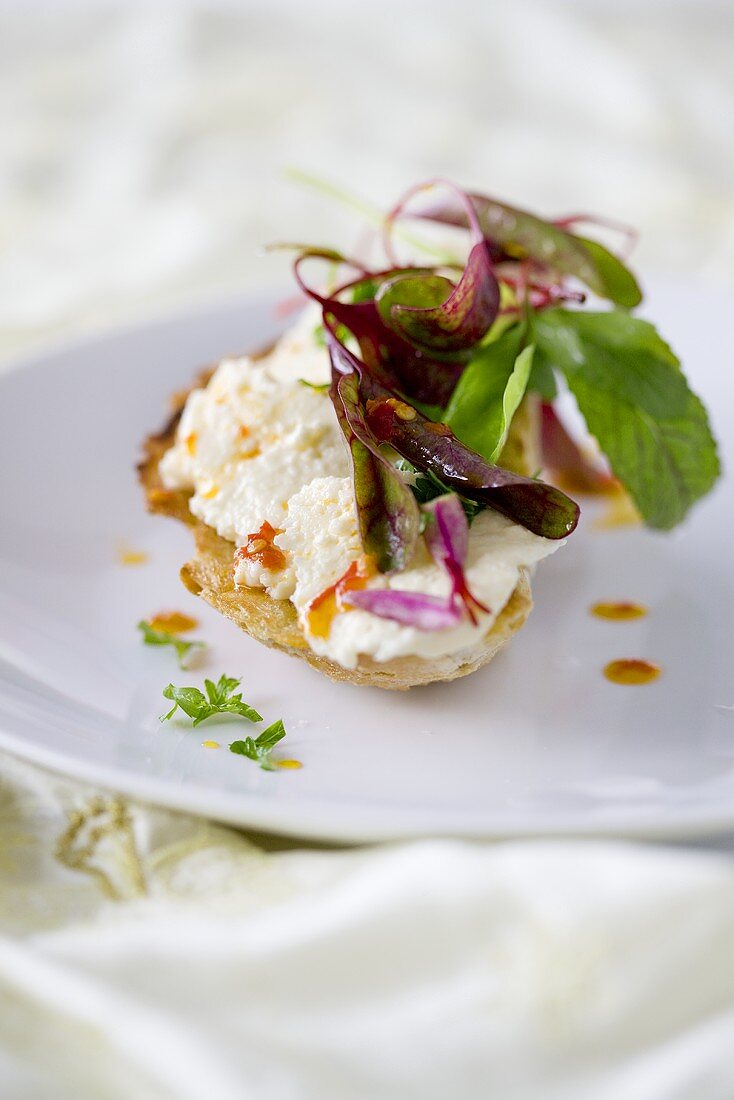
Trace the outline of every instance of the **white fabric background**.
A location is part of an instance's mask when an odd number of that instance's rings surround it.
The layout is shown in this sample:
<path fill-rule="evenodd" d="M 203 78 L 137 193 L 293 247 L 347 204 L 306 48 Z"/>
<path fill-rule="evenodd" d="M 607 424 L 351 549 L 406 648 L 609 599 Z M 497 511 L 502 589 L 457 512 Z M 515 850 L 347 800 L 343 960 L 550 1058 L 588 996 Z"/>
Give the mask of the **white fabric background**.
<path fill-rule="evenodd" d="M 16 1100 L 202 1100 L 370 1100 L 500 1097 L 525 1100 L 722 1100 L 734 1098 L 734 870 L 728 855 L 611 843 L 529 842 L 494 846 L 435 841 L 356 852 L 291 850 L 186 817 L 131 805 L 6 758 L 0 761 L 0 1096 Z M 591 209 L 635 223 L 643 232 L 637 267 L 731 283 L 734 266 L 734 10 L 730 4 L 617 2 L 287 3 L 70 4 L 0 3 L 0 354 L 19 353 L 39 342 L 255 286 L 284 284 L 286 266 L 257 252 L 265 240 L 294 238 L 346 243 L 356 224 L 352 215 L 283 181 L 282 166 L 290 163 L 336 180 L 382 205 L 416 177 L 441 173 L 550 213 Z"/>
<path fill-rule="evenodd" d="M 354 231 L 355 219 L 282 180 L 283 165 L 292 164 L 332 178 L 383 205 L 414 180 L 440 172 L 548 213 L 590 209 L 631 222 L 643 231 L 638 266 L 731 280 L 734 252 L 734 75 L 734 6 L 725 2 L 496 2 L 492 0 L 319 2 L 70 4 L 61 0 L 0 2 L 0 122 L 4 169 L 0 177 L 0 351 L 21 348 L 45 334 L 131 317 L 205 295 L 283 282 L 287 269 L 282 259 L 257 254 L 272 239 L 322 239 Z"/>

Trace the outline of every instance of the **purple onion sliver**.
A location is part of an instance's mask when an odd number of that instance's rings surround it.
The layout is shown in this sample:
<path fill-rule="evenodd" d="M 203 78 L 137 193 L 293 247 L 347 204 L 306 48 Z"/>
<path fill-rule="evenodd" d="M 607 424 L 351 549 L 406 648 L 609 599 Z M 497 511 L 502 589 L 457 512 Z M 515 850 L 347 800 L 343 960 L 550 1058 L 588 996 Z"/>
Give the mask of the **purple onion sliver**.
<path fill-rule="evenodd" d="M 367 589 L 347 592 L 344 596 L 344 602 L 351 606 L 367 611 L 379 617 L 388 619 L 427 632 L 449 629 L 461 623 L 463 614 L 461 607 L 457 607 L 452 599 L 448 600 L 416 592 L 390 589 Z"/>
<path fill-rule="evenodd" d="M 426 543 L 433 558 L 440 563 L 449 560 L 455 562 L 460 568 L 465 564 L 468 551 L 468 541 L 469 531 L 467 518 L 460 500 L 456 494 L 447 494 L 433 500 L 424 506 L 424 510 L 428 512 L 431 517 L 425 532 Z"/>

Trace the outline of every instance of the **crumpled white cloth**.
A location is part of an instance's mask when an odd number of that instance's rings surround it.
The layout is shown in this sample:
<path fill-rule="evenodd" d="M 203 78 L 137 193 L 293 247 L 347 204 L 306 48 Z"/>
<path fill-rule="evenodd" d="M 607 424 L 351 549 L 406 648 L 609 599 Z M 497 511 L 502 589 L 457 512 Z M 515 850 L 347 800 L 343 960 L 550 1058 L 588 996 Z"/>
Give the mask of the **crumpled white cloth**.
<path fill-rule="evenodd" d="M 538 841 L 488 845 L 436 840 L 350 851 L 268 850 L 231 830 L 168 812 L 124 804 L 5 758 L 0 807 L 0 1093 L 11 1100 L 339 1100 L 437 1100 L 491 1097 L 533 1100 L 727 1100 L 734 1098 L 734 865 L 724 856 L 650 848 L 626 843 Z"/>

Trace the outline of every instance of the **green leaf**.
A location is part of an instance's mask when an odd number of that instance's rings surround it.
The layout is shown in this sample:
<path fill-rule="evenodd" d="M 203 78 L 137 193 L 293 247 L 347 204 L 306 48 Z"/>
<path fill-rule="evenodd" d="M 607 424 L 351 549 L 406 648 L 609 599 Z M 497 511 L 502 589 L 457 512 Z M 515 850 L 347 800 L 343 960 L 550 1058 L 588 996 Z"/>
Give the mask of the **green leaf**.
<path fill-rule="evenodd" d="M 171 646 L 175 651 L 180 669 L 185 669 L 187 666 L 186 659 L 192 651 L 201 650 L 207 647 L 204 642 L 195 640 L 184 641 L 168 631 L 154 630 L 147 621 L 142 620 L 136 625 L 142 635 L 143 644 L 154 646 Z"/>
<path fill-rule="evenodd" d="M 529 345 L 522 350 L 516 361 L 504 392 L 502 400 L 502 431 L 493 453 L 490 457 L 491 462 L 497 461 L 506 443 L 512 420 L 525 394 L 530 376 L 534 352 L 534 345 Z"/>
<path fill-rule="evenodd" d="M 552 367 L 539 353 L 537 346 L 533 354 L 531 374 L 527 385 L 527 390 L 538 393 L 544 401 L 551 401 L 557 396 L 557 388 Z M 514 311 L 519 305 L 515 291 L 500 282 L 500 287 L 502 292 L 501 305 L 504 310 L 506 306 L 510 312 L 500 314 L 481 343 L 483 347 L 501 338 L 507 331 L 518 323 L 517 315 Z M 529 307 L 526 307 L 525 314 L 526 319 Z"/>
<path fill-rule="evenodd" d="M 257 762 L 263 770 L 274 770 L 273 764 L 269 761 L 269 756 L 273 748 L 285 737 L 286 731 L 283 722 L 280 718 L 254 739 L 250 737 L 231 743 L 229 747 L 231 752 L 245 756 Z"/>
<path fill-rule="evenodd" d="M 257 749 L 254 741 L 252 737 L 247 738 L 233 742 L 229 746 L 231 752 L 237 754 L 242 755 L 254 760 L 258 759 Z"/>
<path fill-rule="evenodd" d="M 710 490 L 721 471 L 715 445 L 704 406 L 690 389 L 675 355 L 650 324 L 621 311 L 598 313 L 551 309 L 535 315 L 532 334 L 542 354 L 564 375 L 590 430 L 609 460 L 614 473 L 626 487 L 646 523 L 652 528 L 669 529 L 681 522 L 694 502 Z"/>
<path fill-rule="evenodd" d="M 256 744 L 259 750 L 268 752 L 280 741 L 285 737 L 286 731 L 282 719 L 278 719 L 257 736 L 256 740 Z"/>
<path fill-rule="evenodd" d="M 578 236 L 575 238 L 580 241 L 592 258 L 602 290 L 602 296 L 623 307 L 633 308 L 642 302 L 642 292 L 633 274 L 622 261 L 597 241 Z"/>
<path fill-rule="evenodd" d="M 222 706 L 226 704 L 233 691 L 240 683 L 240 679 L 227 677 L 226 675 L 222 675 L 216 685 L 211 680 L 205 679 L 204 683 L 207 695 L 210 703 L 215 706 Z M 233 698 L 241 698 L 241 696 L 237 696 Z"/>
<path fill-rule="evenodd" d="M 485 346 L 501 338 L 508 330 L 517 324 L 517 299 L 513 292 L 509 299 L 504 293 L 507 285 L 500 283 L 501 295 L 501 309 L 507 308 L 507 312 L 501 312 L 481 341 L 480 346 Z"/>
<path fill-rule="evenodd" d="M 241 693 L 233 694 L 234 689 L 239 685 L 240 680 L 223 675 L 216 684 L 207 679 L 204 681 L 206 694 L 196 687 L 176 687 L 171 683 L 163 690 L 163 696 L 175 702 L 174 707 L 165 715 L 161 717 L 161 721 L 169 720 L 179 708 L 192 718 L 194 726 L 217 714 L 235 714 L 253 722 L 262 721 L 262 716 L 252 707 L 243 701 Z"/>
<path fill-rule="evenodd" d="M 197 722 L 208 716 L 209 712 L 213 713 L 204 695 L 198 688 L 188 687 L 178 688 L 169 683 L 163 692 L 163 696 L 173 701 L 175 705 L 170 712 L 161 718 L 162 721 L 170 719 L 179 707 L 186 714 Z"/>
<path fill-rule="evenodd" d="M 257 710 L 243 701 L 240 694 L 232 698 L 222 705 L 220 709 L 224 713 L 233 713 L 245 718 L 253 722 L 261 721 L 262 717 Z"/>
<path fill-rule="evenodd" d="M 538 346 L 534 345 L 534 352 L 532 368 L 528 385 L 528 390 L 537 393 L 544 402 L 551 402 L 557 395 L 558 391 L 553 368 Z"/>
<path fill-rule="evenodd" d="M 528 389 L 539 394 L 543 401 L 550 402 L 556 397 L 558 392 L 554 373 L 554 363 L 547 357 L 545 347 L 536 341 L 534 345 L 535 349 L 533 359 L 533 364 L 528 385 Z"/>
<path fill-rule="evenodd" d="M 492 463 L 496 462 L 505 444 L 512 420 L 525 392 L 530 375 L 534 350 L 532 346 L 523 348 L 523 327 L 517 325 L 497 340 L 480 349 L 466 367 L 451 398 L 444 419 L 461 441 Z"/>

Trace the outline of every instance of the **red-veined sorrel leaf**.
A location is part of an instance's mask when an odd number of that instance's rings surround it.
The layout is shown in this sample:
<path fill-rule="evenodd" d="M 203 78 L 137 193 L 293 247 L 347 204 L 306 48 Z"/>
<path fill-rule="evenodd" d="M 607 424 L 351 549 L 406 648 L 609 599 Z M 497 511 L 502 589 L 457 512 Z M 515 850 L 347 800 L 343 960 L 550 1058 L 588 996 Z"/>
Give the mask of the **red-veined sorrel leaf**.
<path fill-rule="evenodd" d="M 330 394 L 351 452 L 355 475 L 355 490 L 364 550 L 374 554 L 381 572 L 404 568 L 412 556 L 417 536 L 417 511 L 408 486 L 380 452 L 380 444 L 386 442 L 420 470 L 433 472 L 448 488 L 475 502 L 493 507 L 536 534 L 561 539 L 575 528 L 579 509 L 566 495 L 544 483 L 520 476 L 490 464 L 459 442 L 446 425 L 434 423 L 397 397 L 394 389 L 404 387 L 395 363 L 390 363 L 391 339 L 407 344 L 384 327 L 373 301 L 341 303 L 337 291 L 331 299 L 309 288 L 301 279 L 299 265 L 307 256 L 302 254 L 295 262 L 296 277 L 305 292 L 322 305 L 334 378 Z M 345 325 L 354 335 L 366 360 L 363 364 L 338 338 L 329 318 Z M 358 379 L 341 386 L 338 376 L 353 374 Z"/>
<path fill-rule="evenodd" d="M 383 283 L 375 299 L 382 318 L 391 328 L 414 344 L 431 351 L 447 352 L 465 350 L 474 346 L 487 332 L 498 314 L 500 297 L 499 286 L 493 272 L 489 248 L 483 240 L 472 247 L 463 275 L 456 284 L 441 276 L 399 276 Z"/>
<path fill-rule="evenodd" d="M 303 292 L 320 304 L 325 312 L 349 329 L 357 341 L 365 364 L 389 386 L 394 386 L 411 398 L 426 404 L 443 406 L 447 403 L 464 366 L 463 362 L 452 358 L 442 359 L 437 353 L 429 354 L 414 346 L 386 326 L 373 299 L 344 302 L 339 295 L 368 281 L 379 282 L 398 273 L 415 275 L 417 268 L 394 269 L 367 275 L 339 286 L 330 296 L 321 294 L 305 282 L 300 272 L 302 262 L 311 258 L 333 259 L 332 250 L 310 249 L 298 256 L 294 264 L 294 275 Z"/>
<path fill-rule="evenodd" d="M 352 463 L 355 494 L 361 538 L 365 552 L 372 555 L 379 571 L 385 573 L 404 569 L 412 558 L 420 530 L 420 515 L 417 503 L 409 487 L 394 466 L 380 453 L 379 446 L 367 424 L 359 394 L 359 375 L 353 366 L 358 361 L 336 338 L 327 326 L 327 342 L 333 366 L 330 394 L 342 431 L 349 447 Z"/>
<path fill-rule="evenodd" d="M 404 412 L 393 394 L 363 370 L 360 385 L 360 394 L 367 410 L 367 422 L 378 442 L 387 443 L 419 470 L 432 472 L 449 489 L 470 500 L 488 505 L 537 535 L 552 539 L 563 538 L 573 531 L 578 521 L 579 507 L 561 491 L 541 481 L 521 476 L 493 465 L 461 443 L 446 425 L 429 421 L 414 408 L 410 408 L 410 415 Z"/>
<path fill-rule="evenodd" d="M 624 306 L 637 305 L 642 297 L 634 278 L 622 262 L 595 241 L 590 248 L 585 241 L 558 225 L 484 195 L 471 193 L 470 198 L 483 234 L 493 248 L 494 259 L 529 260 L 560 275 L 577 278 L 598 295 Z M 452 225 L 471 227 L 465 208 L 452 197 L 412 213 L 413 216 Z"/>
<path fill-rule="evenodd" d="M 465 220 L 472 234 L 472 247 L 462 275 L 456 284 L 441 276 L 393 278 L 383 285 L 375 298 L 383 320 L 400 335 L 419 347 L 432 351 L 448 352 L 465 350 L 474 346 L 489 330 L 499 311 L 500 291 L 494 272 L 491 252 L 483 234 L 470 198 L 459 188 L 446 180 L 434 180 L 410 189 L 395 206 L 386 219 L 385 237 L 389 253 L 389 233 L 396 220 L 403 215 L 406 207 L 414 195 L 434 187 L 448 187 L 454 194 L 455 201 L 463 208 Z"/>

